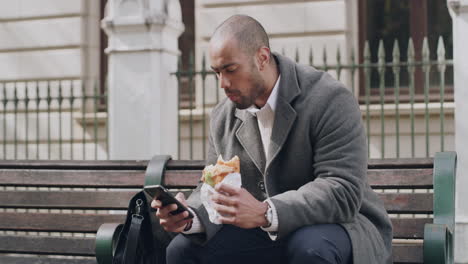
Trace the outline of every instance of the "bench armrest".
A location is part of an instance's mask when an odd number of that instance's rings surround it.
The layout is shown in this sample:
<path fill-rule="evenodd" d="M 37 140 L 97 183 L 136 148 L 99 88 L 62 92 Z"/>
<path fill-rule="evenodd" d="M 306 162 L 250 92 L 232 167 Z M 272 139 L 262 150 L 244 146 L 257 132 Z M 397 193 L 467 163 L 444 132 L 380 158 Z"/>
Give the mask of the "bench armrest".
<path fill-rule="evenodd" d="M 456 175 L 456 152 L 440 152 L 435 154 L 434 163 L 433 181 L 434 189 L 434 199 L 433 203 L 434 221 L 435 224 L 445 224 L 453 232 L 455 224 L 455 197 Z"/>
<path fill-rule="evenodd" d="M 425 224 L 423 249 L 424 259 L 424 263 L 453 263 L 454 259 L 454 249 L 453 234 L 455 226 L 455 197 L 456 175 L 456 152 L 438 152 L 434 158 L 433 183 L 434 187 L 433 206 L 434 224 Z"/>
<path fill-rule="evenodd" d="M 117 240 L 122 229 L 124 225 L 116 223 L 105 223 L 100 226 L 97 232 L 96 237 L 96 244 L 95 249 L 96 257 L 98 264 L 112 264 L 113 257 L 116 245 L 117 245 Z"/>
<path fill-rule="evenodd" d="M 424 263 L 429 264 L 453 264 L 453 236 L 450 230 L 447 225 L 441 224 L 426 224 L 424 230 L 424 240 L 423 245 L 424 259 Z"/>

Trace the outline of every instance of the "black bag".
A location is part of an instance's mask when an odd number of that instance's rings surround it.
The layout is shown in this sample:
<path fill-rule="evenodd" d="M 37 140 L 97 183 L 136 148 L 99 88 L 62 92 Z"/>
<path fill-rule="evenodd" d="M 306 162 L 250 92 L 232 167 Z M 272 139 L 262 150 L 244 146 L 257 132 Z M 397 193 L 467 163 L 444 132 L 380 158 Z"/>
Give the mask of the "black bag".
<path fill-rule="evenodd" d="M 124 226 L 118 238 L 113 260 L 113 264 L 165 264 L 165 249 L 173 235 L 164 231 L 157 220 L 153 210 L 150 206 L 151 199 L 145 195 L 144 191 L 140 191 L 130 201 Z"/>

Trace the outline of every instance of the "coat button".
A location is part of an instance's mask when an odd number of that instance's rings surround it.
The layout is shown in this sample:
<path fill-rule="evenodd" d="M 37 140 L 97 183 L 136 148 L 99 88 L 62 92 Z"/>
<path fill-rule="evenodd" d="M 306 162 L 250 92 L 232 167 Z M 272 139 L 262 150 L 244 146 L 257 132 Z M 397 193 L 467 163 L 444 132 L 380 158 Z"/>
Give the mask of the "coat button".
<path fill-rule="evenodd" d="M 264 192 L 265 190 L 265 185 L 263 181 L 259 181 L 261 182 L 258 182 L 258 186 L 260 189 L 260 190 Z"/>

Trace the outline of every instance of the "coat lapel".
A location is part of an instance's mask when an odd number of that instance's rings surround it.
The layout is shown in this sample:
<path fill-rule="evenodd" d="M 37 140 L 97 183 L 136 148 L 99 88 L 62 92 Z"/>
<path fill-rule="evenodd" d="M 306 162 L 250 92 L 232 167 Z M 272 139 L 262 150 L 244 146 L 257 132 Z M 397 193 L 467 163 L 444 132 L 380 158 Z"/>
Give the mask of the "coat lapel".
<path fill-rule="evenodd" d="M 236 116 L 243 121 L 236 132 L 236 136 L 240 143 L 256 166 L 261 173 L 263 174 L 265 170 L 266 159 L 264 153 L 262 142 L 256 118 L 245 110 L 240 110 L 236 109 Z"/>
<path fill-rule="evenodd" d="M 274 53 L 274 56 L 279 66 L 281 76 L 275 112 L 275 120 L 273 126 L 269 150 L 269 157 L 267 157 L 266 170 L 279 153 L 287 138 L 296 119 L 297 113 L 291 105 L 291 102 L 300 94 L 300 90 L 297 78 L 297 74 L 294 62 L 293 62 L 287 58 Z"/>
<path fill-rule="evenodd" d="M 271 162 L 278 154 L 284 144 L 296 118 L 296 111 L 292 108 L 290 104 L 283 99 L 279 97 L 277 103 L 277 108 L 275 112 L 275 120 L 273 126 L 269 148 L 269 157 L 267 157 L 266 167 L 268 167 Z"/>

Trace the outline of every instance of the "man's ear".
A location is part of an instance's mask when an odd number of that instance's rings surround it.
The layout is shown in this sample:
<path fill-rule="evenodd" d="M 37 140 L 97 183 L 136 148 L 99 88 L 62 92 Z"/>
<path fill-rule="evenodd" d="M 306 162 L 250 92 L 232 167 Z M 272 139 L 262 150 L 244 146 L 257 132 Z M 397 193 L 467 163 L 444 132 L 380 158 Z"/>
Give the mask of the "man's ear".
<path fill-rule="evenodd" d="M 260 48 L 257 53 L 257 61 L 259 68 L 259 70 L 264 70 L 266 66 L 270 63 L 270 50 L 268 47 L 264 46 Z"/>

